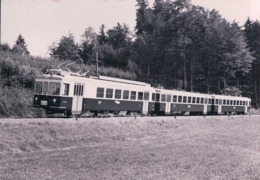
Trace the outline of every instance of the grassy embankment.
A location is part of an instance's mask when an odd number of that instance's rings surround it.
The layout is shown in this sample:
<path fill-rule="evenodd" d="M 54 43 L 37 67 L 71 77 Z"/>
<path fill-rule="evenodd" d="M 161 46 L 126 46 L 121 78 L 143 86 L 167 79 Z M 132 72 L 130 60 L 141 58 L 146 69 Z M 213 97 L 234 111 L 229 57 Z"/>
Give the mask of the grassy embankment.
<path fill-rule="evenodd" d="M 0 179 L 121 179 L 245 179 L 258 179 L 260 175 L 260 116 L 226 116 L 224 117 L 176 117 L 153 117 L 123 118 L 81 119 L 77 121 L 73 119 L 0 119 Z"/>

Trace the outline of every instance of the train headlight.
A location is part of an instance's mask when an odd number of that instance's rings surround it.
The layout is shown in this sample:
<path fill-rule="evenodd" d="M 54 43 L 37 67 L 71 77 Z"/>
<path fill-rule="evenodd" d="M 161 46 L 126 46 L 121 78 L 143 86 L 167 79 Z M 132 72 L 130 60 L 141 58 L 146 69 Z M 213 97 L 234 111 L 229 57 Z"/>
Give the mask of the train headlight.
<path fill-rule="evenodd" d="M 54 105 L 55 104 L 57 100 L 56 99 L 55 97 L 53 100 Z"/>
<path fill-rule="evenodd" d="M 38 99 L 38 97 L 35 97 L 35 101 L 39 100 Z"/>

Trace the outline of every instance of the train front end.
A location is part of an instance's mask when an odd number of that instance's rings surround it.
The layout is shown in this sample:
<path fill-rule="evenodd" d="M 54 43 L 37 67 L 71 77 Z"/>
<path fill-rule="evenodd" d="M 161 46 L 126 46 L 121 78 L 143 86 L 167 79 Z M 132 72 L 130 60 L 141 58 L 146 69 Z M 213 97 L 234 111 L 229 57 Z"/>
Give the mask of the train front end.
<path fill-rule="evenodd" d="M 66 85 L 64 86 L 63 82 L 63 78 L 62 76 L 52 72 L 53 73 L 42 75 L 36 78 L 35 83 L 34 95 L 33 102 L 33 106 L 38 108 L 42 108 L 46 110 L 46 115 L 49 117 L 58 117 L 63 116 L 68 117 L 72 114 L 71 113 L 72 98 L 68 97 L 69 96 L 64 96 L 64 93 L 68 93 L 69 90 Z"/>

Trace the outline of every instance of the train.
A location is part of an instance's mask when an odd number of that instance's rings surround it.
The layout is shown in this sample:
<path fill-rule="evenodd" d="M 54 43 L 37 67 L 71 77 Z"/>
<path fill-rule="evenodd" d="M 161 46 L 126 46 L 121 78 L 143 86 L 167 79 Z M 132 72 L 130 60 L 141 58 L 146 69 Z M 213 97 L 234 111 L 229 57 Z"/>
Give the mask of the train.
<path fill-rule="evenodd" d="M 33 106 L 39 108 L 45 109 L 47 117 L 53 117 L 57 116 L 70 117 L 74 116 L 78 117 L 83 115 L 94 116 L 104 116 L 108 115 L 123 116 L 134 114 L 138 114 L 146 116 L 151 115 L 213 115 L 236 114 L 248 114 L 251 104 L 251 99 L 246 97 L 209 94 L 166 89 L 153 87 L 148 83 L 137 81 L 104 76 L 87 76 L 85 73 L 81 74 L 59 69 L 51 69 L 46 73 L 35 78 L 35 85 L 33 101 Z"/>

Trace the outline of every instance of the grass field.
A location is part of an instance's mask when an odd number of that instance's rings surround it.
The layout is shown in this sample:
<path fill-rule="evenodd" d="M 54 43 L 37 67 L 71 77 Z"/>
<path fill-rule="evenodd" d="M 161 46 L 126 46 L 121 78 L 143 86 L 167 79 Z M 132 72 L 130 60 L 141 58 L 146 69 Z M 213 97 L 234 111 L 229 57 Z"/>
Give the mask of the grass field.
<path fill-rule="evenodd" d="M 0 119 L 0 179 L 186 179 L 190 180 L 195 179 L 260 179 L 260 116 L 226 116 L 224 117 L 176 117 L 163 117 L 113 118 L 81 119 L 77 121 L 73 119 Z"/>

